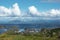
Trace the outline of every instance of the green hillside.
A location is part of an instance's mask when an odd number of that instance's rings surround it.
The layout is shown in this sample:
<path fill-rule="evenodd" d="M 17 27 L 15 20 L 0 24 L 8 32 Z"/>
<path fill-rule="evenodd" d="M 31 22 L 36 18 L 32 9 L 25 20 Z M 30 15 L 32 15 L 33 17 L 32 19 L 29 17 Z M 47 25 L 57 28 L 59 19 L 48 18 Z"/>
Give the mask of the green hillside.
<path fill-rule="evenodd" d="M 45 29 L 41 29 L 41 31 L 36 33 L 22 33 L 24 34 L 20 33 L 15 33 L 11 31 L 7 33 L 8 32 L 6 32 L 2 34 L 0 34 L 0 40 L 59 40 L 60 38 L 60 33 L 59 35 L 60 31 L 60 28 L 57 28 L 53 29 L 49 29 L 51 30 Z M 48 36 L 47 37 L 47 35 L 48 35 Z M 51 36 L 50 37 L 50 35 L 51 35 Z"/>

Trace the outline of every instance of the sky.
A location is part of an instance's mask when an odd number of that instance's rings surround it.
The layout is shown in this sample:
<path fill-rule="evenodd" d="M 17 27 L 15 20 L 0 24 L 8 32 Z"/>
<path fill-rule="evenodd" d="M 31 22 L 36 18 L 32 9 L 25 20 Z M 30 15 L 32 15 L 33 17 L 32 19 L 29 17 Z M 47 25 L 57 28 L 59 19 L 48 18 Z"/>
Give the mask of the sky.
<path fill-rule="evenodd" d="M 0 0 L 0 21 L 3 22 L 15 20 L 21 20 L 25 21 L 26 20 L 27 22 L 27 19 L 31 21 L 32 20 L 46 19 L 59 19 L 60 17 L 60 2 L 59 4 L 60 0 Z"/>

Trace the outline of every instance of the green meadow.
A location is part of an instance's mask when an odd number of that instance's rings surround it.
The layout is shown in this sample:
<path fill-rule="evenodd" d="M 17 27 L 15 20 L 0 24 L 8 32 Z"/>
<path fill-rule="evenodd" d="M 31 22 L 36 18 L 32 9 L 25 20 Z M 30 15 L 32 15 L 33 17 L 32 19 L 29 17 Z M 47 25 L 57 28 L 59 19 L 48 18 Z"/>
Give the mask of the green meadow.
<path fill-rule="evenodd" d="M 13 35 L 1 34 L 0 36 L 0 40 L 58 40 L 57 37 L 44 37 L 34 36 L 30 36 L 18 35 Z"/>
<path fill-rule="evenodd" d="M 23 32 L 17 32 L 20 30 L 16 27 L 12 27 L 14 28 L 8 29 L 9 30 L 1 34 L 0 35 L 0 40 L 60 40 L 60 28 L 56 28 L 52 29 L 43 28 L 37 32 L 35 31 L 37 30 L 33 29 L 25 28 Z"/>

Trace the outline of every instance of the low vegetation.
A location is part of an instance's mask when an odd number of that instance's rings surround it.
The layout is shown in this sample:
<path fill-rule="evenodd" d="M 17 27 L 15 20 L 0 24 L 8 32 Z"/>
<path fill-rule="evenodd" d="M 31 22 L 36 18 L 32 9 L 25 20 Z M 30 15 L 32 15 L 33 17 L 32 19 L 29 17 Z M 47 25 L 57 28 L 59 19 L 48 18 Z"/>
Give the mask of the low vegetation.
<path fill-rule="evenodd" d="M 48 29 L 44 28 L 40 30 L 37 32 L 33 29 L 24 28 L 26 29 L 22 32 L 18 32 L 18 28 L 14 27 L 10 29 L 4 33 L 0 34 L 0 40 L 60 40 L 60 28 Z"/>

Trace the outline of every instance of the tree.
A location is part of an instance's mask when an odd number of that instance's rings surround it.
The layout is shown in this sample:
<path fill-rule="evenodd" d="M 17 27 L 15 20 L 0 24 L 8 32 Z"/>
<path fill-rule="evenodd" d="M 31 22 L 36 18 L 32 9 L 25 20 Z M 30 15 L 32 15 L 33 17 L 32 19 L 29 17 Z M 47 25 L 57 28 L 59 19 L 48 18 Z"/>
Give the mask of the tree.
<path fill-rule="evenodd" d="M 44 28 L 41 29 L 41 34 L 46 37 L 51 37 L 52 36 L 52 32 L 48 29 Z"/>
<path fill-rule="evenodd" d="M 12 35 L 17 34 L 20 32 L 18 32 L 19 30 L 19 28 L 15 26 L 13 26 L 9 29 L 8 29 L 7 33 L 10 34 L 14 34 Z"/>
<path fill-rule="evenodd" d="M 0 29 L 3 29 L 4 27 L 5 26 L 0 26 Z"/>

